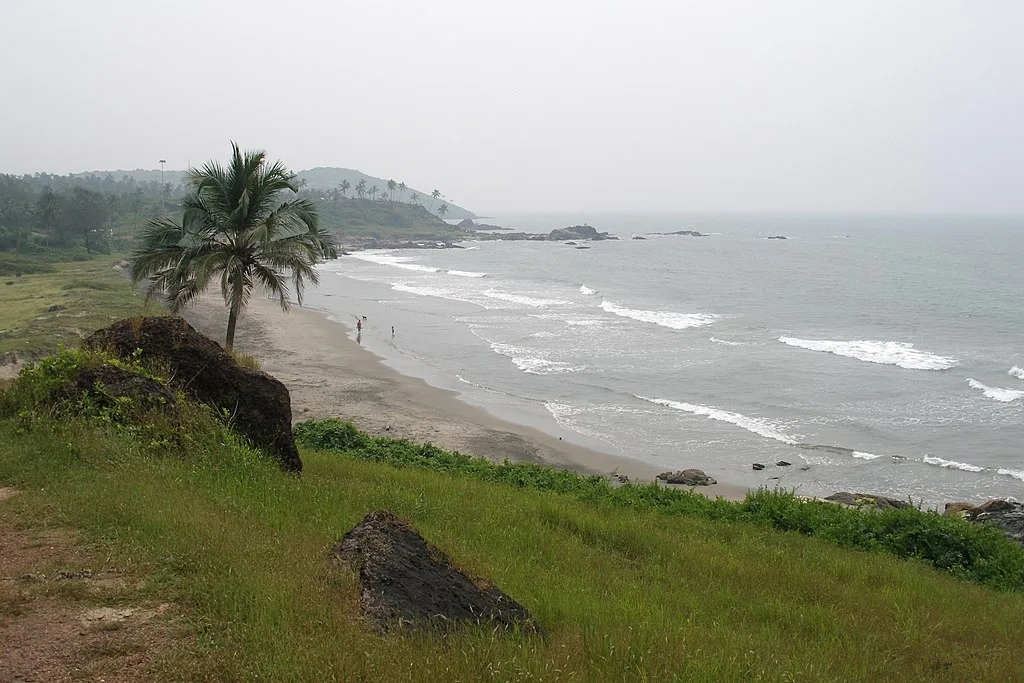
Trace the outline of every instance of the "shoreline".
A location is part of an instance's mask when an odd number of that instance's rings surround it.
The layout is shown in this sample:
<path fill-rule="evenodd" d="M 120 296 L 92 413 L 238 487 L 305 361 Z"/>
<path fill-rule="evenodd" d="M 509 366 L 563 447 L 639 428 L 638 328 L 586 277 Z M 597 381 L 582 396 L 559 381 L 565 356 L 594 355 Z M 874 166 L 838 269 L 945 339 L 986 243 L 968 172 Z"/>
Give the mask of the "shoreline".
<path fill-rule="evenodd" d="M 350 420 L 361 430 L 374 434 L 431 443 L 446 450 L 455 450 L 499 462 L 503 460 L 536 462 L 585 474 L 622 474 L 637 482 L 650 482 L 663 470 L 637 459 L 611 454 L 576 444 L 531 426 L 513 423 L 460 399 L 455 392 L 430 385 L 423 379 L 406 375 L 386 365 L 383 359 L 349 337 L 349 326 L 328 319 L 326 312 L 294 306 L 285 314 L 275 301 L 254 295 L 238 322 L 235 344 L 238 351 L 254 356 L 265 371 L 282 381 L 291 393 L 293 420 L 339 418 Z M 182 315 L 198 330 L 221 343 L 227 320 L 222 300 L 212 295 L 201 296 Z M 749 489 L 744 486 L 722 482 L 693 489 L 707 496 L 741 500 Z"/>

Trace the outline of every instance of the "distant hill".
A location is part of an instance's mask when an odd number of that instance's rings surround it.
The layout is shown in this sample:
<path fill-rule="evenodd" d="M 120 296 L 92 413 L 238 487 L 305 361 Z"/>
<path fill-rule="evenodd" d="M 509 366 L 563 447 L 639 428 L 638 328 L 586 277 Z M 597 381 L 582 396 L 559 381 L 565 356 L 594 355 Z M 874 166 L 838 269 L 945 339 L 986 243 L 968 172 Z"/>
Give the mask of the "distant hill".
<path fill-rule="evenodd" d="M 322 228 L 338 235 L 342 244 L 358 243 L 360 238 L 373 238 L 379 240 L 418 240 L 441 241 L 466 238 L 465 232 L 434 215 L 418 204 L 363 199 L 315 200 Z"/>
<path fill-rule="evenodd" d="M 350 198 L 355 196 L 355 188 L 360 180 L 365 180 L 367 189 L 375 185 L 383 192 L 387 192 L 387 184 L 388 180 L 368 175 L 356 170 L 334 167 L 318 167 L 297 172 L 298 178 L 308 181 L 308 188 L 315 188 L 325 190 L 337 190 L 339 186 L 345 179 L 352 185 L 347 194 Z M 448 205 L 447 218 L 453 219 L 476 218 L 475 214 L 463 207 L 455 205 L 447 201 L 443 197 L 433 202 L 432 208 L 434 213 L 439 205 L 443 202 Z M 413 192 L 420 195 L 419 204 L 431 211 L 431 200 L 430 193 L 433 188 L 426 191 L 408 187 L 401 200 L 397 189 L 394 196 L 396 202 L 400 201 L 408 203 Z M 396 182 L 401 182 L 401 178 L 395 178 Z"/>

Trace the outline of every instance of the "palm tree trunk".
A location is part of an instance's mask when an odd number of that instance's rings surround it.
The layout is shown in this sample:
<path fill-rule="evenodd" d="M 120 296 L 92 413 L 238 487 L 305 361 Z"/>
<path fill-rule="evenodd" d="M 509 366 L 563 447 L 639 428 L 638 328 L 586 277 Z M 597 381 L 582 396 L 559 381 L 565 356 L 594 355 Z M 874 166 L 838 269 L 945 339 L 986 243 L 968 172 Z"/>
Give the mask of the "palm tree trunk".
<path fill-rule="evenodd" d="M 230 352 L 233 348 L 235 332 L 239 311 L 239 304 L 232 304 L 229 310 L 229 316 L 226 335 L 226 350 Z"/>

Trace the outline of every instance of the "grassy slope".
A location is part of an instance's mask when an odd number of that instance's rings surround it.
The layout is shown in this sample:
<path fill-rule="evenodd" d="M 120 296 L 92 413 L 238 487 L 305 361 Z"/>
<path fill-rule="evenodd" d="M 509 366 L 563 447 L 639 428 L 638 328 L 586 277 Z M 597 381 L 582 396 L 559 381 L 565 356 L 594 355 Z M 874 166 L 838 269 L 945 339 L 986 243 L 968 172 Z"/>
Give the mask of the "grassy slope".
<path fill-rule="evenodd" d="M 573 680 L 736 680 L 752 676 L 770 680 L 858 680 L 894 676 L 912 680 L 1007 680 L 1015 677 L 1024 595 L 992 592 L 883 555 L 845 551 L 807 537 L 773 532 L 746 525 L 645 514 L 438 473 L 408 470 L 307 451 L 302 481 L 211 443 L 202 453 L 162 459 L 132 455 L 119 439 L 74 425 L 16 435 L 12 422 L 0 423 L 0 481 L 29 491 L 7 503 L 33 523 L 79 527 L 104 544 L 112 560 L 132 569 L 148 568 L 156 590 L 189 609 L 205 644 L 202 669 L 218 677 L 314 680 L 518 680 L 532 677 Z M 467 570 L 490 578 L 529 608 L 551 634 L 547 644 L 468 633 L 442 643 L 375 635 L 358 623 L 355 575 L 332 566 L 329 548 L 366 513 L 383 506 L 407 518 Z"/>
<path fill-rule="evenodd" d="M 109 324 L 113 321 L 143 311 L 143 297 L 131 287 L 113 266 L 119 259 L 108 255 L 85 261 L 52 264 L 52 272 L 0 277 L 0 356 L 12 351 L 31 354 L 55 350 L 58 345 L 75 343 L 84 335 Z M 65 310 L 54 312 L 46 311 L 53 305 L 63 306 Z"/>

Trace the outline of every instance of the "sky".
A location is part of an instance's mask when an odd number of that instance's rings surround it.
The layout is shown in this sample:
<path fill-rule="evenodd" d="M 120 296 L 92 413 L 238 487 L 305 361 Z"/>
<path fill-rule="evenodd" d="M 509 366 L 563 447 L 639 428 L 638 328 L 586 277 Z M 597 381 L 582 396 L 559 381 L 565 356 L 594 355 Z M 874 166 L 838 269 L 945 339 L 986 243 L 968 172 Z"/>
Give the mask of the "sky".
<path fill-rule="evenodd" d="M 337 165 L 433 190 L 474 211 L 763 211 L 1024 213 L 1024 1 L 1005 0 L 749 0 L 619 0 L 432 0 L 294 0 L 288 3 L 259 0 L 5 0 L 0 30 L 0 174 L 158 168 L 160 158 L 173 170 L 228 156 L 230 141 L 264 150 L 294 170 Z"/>

